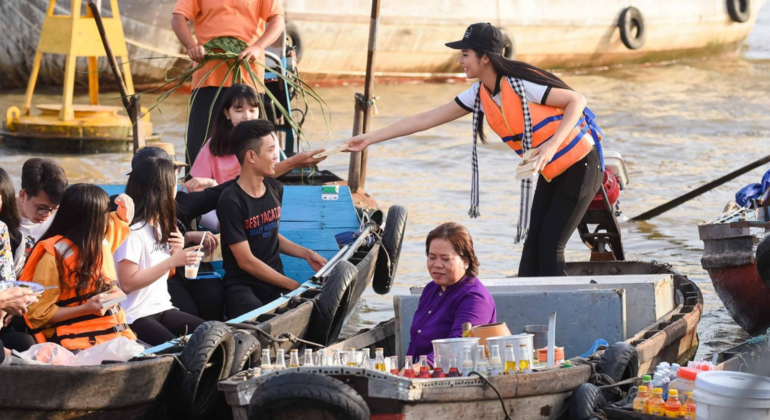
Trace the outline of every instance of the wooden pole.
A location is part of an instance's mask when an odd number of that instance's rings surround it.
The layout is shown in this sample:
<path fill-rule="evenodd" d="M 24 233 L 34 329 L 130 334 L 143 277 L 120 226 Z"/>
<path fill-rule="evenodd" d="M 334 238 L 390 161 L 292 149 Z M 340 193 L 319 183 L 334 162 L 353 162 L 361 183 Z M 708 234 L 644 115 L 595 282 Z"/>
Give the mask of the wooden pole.
<path fill-rule="evenodd" d="M 371 119 L 371 109 L 373 105 L 374 71 L 379 24 L 380 10 L 381 0 L 372 0 L 371 18 L 370 25 L 368 49 L 366 72 L 364 98 L 364 108 L 362 128 L 363 133 L 369 132 Z M 368 150 L 364 150 L 361 155 L 360 186 L 363 190 L 365 187 L 368 156 Z"/>
<path fill-rule="evenodd" d="M 135 153 L 146 145 L 146 141 L 144 131 L 140 101 L 140 95 L 134 95 L 131 99 L 130 111 L 131 113 L 130 117 L 134 122 L 132 127 L 133 141 L 133 152 Z"/>
<path fill-rule="evenodd" d="M 348 183 L 351 193 L 356 193 L 360 187 L 361 177 L 361 152 L 352 152 L 350 155 L 350 163 L 349 168 Z M 364 111 L 363 96 L 359 93 L 355 93 L 354 100 L 354 119 L 352 135 L 354 137 L 362 133 L 365 112 Z"/>

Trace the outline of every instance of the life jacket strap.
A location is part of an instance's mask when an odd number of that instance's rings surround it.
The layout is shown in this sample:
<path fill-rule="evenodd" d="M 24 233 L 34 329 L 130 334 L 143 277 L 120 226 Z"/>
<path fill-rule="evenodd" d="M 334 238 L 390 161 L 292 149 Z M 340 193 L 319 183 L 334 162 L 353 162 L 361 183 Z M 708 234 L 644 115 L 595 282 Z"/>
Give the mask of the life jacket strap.
<path fill-rule="evenodd" d="M 97 336 L 104 335 L 119 333 L 128 330 L 129 326 L 125 322 L 104 330 L 87 332 L 75 334 L 69 334 L 61 336 L 56 334 L 51 337 L 50 341 L 59 342 L 66 339 L 89 338 L 92 340 Z"/>

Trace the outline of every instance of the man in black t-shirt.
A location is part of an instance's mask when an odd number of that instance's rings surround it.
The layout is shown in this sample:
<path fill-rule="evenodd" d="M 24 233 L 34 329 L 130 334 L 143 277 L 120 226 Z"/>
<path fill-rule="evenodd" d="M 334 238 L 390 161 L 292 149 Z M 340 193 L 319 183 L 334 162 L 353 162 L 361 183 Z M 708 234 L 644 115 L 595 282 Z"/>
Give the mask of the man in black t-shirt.
<path fill-rule="evenodd" d="M 221 232 L 225 290 L 225 305 L 227 316 L 231 319 L 258 308 L 280 296 L 282 292 L 295 290 L 300 284 L 284 275 L 280 253 L 305 259 L 314 270 L 319 270 L 327 261 L 315 252 L 293 243 L 279 233 L 283 185 L 272 178 L 275 172 L 273 158 L 276 153 L 273 124 L 266 120 L 243 121 L 233 129 L 230 138 L 241 167 L 241 177 L 222 192 L 217 207 L 217 214 Z"/>

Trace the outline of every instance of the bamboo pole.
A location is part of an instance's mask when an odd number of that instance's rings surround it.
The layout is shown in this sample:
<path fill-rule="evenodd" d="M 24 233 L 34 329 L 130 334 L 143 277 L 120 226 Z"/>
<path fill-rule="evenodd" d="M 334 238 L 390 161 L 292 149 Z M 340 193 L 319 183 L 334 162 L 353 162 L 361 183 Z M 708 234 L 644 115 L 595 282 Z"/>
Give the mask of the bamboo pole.
<path fill-rule="evenodd" d="M 360 187 L 361 171 L 361 152 L 352 152 L 350 155 L 350 161 L 348 179 L 348 183 L 351 193 L 356 193 Z M 354 98 L 354 118 L 352 136 L 354 137 L 361 134 L 362 130 L 365 112 L 364 111 L 363 96 L 359 93 L 355 93 Z"/>

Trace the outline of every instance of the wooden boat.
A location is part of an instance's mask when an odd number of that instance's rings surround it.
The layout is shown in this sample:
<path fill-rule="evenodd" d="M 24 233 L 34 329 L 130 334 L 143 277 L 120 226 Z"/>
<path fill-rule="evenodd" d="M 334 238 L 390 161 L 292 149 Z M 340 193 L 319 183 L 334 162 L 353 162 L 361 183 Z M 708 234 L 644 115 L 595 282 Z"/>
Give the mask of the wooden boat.
<path fill-rule="evenodd" d="M 702 265 L 708 272 L 718 296 L 736 323 L 752 335 L 764 333 L 770 325 L 770 306 L 766 304 L 770 298 L 770 288 L 762 279 L 757 269 L 756 256 L 756 248 L 763 235 L 770 229 L 770 222 L 743 220 L 751 212 L 744 209 L 737 212 L 727 214 L 715 220 L 698 226 L 700 238 L 704 243 L 704 254 L 701 260 Z"/>
<path fill-rule="evenodd" d="M 502 418 L 501 402 L 518 419 L 562 419 L 567 410 L 571 393 L 578 386 L 591 380 L 596 366 L 574 358 L 575 366 L 568 369 L 548 369 L 529 374 L 495 376 L 486 378 L 500 392 L 500 397 L 483 381 L 475 377 L 420 380 L 412 380 L 361 368 L 333 367 L 287 369 L 256 377 L 243 373 L 220 383 L 220 389 L 225 390 L 227 400 L 237 414 L 235 418 L 245 418 L 245 414 L 252 397 L 260 393 L 260 384 L 279 376 L 307 372 L 329 375 L 342 381 L 354 389 L 366 403 L 373 419 L 442 419 Z M 693 358 L 698 346 L 697 327 L 703 308 L 702 296 L 695 283 L 666 265 L 654 262 L 615 261 L 611 262 L 577 262 L 568 264 L 569 275 L 614 276 L 638 274 L 673 274 L 676 308 L 624 341 L 635 349 L 638 356 L 638 373 L 647 373 L 662 361 L 685 361 Z M 394 353 L 398 322 L 394 319 L 371 330 L 337 344 L 331 348 L 383 347 L 387 352 Z M 601 353 L 594 353 L 597 359 Z"/>
<path fill-rule="evenodd" d="M 261 348 L 284 349 L 297 348 L 306 340 L 327 344 L 336 340 L 344 323 L 349 318 L 365 288 L 369 285 L 378 266 L 378 257 L 382 240 L 368 243 L 365 239 L 370 231 L 380 237 L 383 223 L 382 217 L 375 216 L 362 223 L 347 187 L 341 187 L 338 200 L 322 200 L 320 186 L 285 186 L 281 233 L 296 242 L 315 250 L 330 260 L 320 272 L 313 272 L 305 262 L 288 256 L 284 258 L 285 273 L 292 278 L 305 281 L 300 288 L 265 306 L 228 322 L 229 327 L 235 332 L 235 351 L 228 353 L 227 346 L 201 346 L 196 338 L 205 323 L 190 337 L 148 349 L 140 356 L 128 362 L 79 367 L 47 366 L 0 366 L 0 410 L 2 419 L 78 418 L 103 419 L 165 418 L 172 415 L 189 419 L 228 418 L 229 408 L 223 414 L 216 411 L 225 408 L 223 395 L 216 390 L 216 382 L 252 365 L 258 359 Z M 342 232 L 357 231 L 363 226 L 364 232 L 357 241 L 340 249 L 334 235 Z M 190 354 L 200 355 L 202 351 L 208 355 L 197 371 L 190 366 Z M 121 192 L 124 186 L 103 186 L 111 194 Z M 191 381 L 198 384 L 193 389 L 185 388 Z"/>
<path fill-rule="evenodd" d="M 751 31 L 765 0 L 727 0 L 706 2 L 699 0 L 633 2 L 629 0 L 574 1 L 552 0 L 547 2 L 438 0 L 417 2 L 405 0 L 389 0 L 381 5 L 377 68 L 377 75 L 393 78 L 462 77 L 456 54 L 443 44 L 460 37 L 470 23 L 481 21 L 491 22 L 503 29 L 512 47 L 508 55 L 541 67 L 553 68 L 597 67 L 618 64 L 670 60 L 736 51 Z M 349 2 L 343 7 L 331 0 L 283 0 L 289 37 L 297 47 L 304 78 L 308 80 L 358 78 L 364 76 L 371 2 Z M 189 61 L 176 61 L 185 56 L 169 24 L 175 0 L 134 0 L 120 4 L 131 58 L 168 57 L 133 61 L 132 70 L 136 83 L 162 83 L 167 70 L 175 64 L 181 67 L 189 66 Z M 0 86 L 19 87 L 25 86 L 48 0 L 4 0 L 0 5 L 0 27 L 8 28 L 0 42 Z M 63 58 L 46 56 L 40 76 L 41 83 L 60 84 L 63 73 Z M 643 22 L 643 31 L 630 23 L 639 16 Z M 629 15 L 626 9 L 634 5 L 637 10 Z M 627 34 L 624 45 L 621 26 Z"/>

